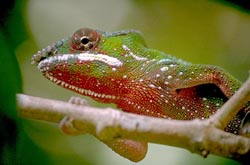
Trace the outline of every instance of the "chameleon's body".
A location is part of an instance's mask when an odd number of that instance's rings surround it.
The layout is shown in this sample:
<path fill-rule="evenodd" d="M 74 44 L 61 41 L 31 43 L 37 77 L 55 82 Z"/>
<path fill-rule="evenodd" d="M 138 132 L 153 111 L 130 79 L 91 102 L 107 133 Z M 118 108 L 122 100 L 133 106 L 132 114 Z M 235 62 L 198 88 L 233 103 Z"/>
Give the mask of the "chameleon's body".
<path fill-rule="evenodd" d="M 185 62 L 162 52 L 148 48 L 139 32 L 131 30 L 116 32 L 105 32 L 84 28 L 75 32 L 72 36 L 57 42 L 34 55 L 32 61 L 37 64 L 40 71 L 50 80 L 63 87 L 84 95 L 89 96 L 98 101 L 106 103 L 115 103 L 118 107 L 125 111 L 150 116 L 183 120 L 190 120 L 196 118 L 207 118 L 221 107 L 224 102 L 234 94 L 241 84 L 238 80 L 220 68 L 214 66 L 204 65 L 198 65 Z M 245 113 L 243 109 L 228 126 L 226 131 L 238 134 L 240 125 Z"/>

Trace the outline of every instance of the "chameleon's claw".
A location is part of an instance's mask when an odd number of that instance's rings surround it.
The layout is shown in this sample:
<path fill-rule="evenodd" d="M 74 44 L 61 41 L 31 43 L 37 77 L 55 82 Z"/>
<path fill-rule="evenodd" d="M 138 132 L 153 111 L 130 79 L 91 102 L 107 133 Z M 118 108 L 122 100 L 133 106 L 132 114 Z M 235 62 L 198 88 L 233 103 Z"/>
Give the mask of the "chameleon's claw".
<path fill-rule="evenodd" d="M 74 127 L 73 122 L 74 118 L 73 117 L 65 116 L 62 120 L 59 125 L 59 127 L 65 134 L 72 135 L 77 135 L 84 134 L 84 131 L 83 130 L 79 130 Z M 70 103 L 78 105 L 88 105 L 88 102 L 84 99 L 79 97 L 73 96 L 69 99 L 69 101 Z"/>
<path fill-rule="evenodd" d="M 72 96 L 69 100 L 69 102 L 73 104 L 80 105 L 88 106 L 89 105 L 88 101 L 80 97 Z"/>
<path fill-rule="evenodd" d="M 66 134 L 71 135 L 78 135 L 86 133 L 82 130 L 79 130 L 75 128 L 73 122 L 74 118 L 73 117 L 65 116 L 61 121 L 59 124 L 59 128 Z"/>

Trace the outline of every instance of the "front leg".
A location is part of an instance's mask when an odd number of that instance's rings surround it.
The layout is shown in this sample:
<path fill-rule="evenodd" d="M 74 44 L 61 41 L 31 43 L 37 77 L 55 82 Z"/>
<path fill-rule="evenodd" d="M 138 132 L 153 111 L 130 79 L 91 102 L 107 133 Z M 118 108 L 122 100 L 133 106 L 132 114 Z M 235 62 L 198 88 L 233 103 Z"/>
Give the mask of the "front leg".
<path fill-rule="evenodd" d="M 224 94 L 227 98 L 229 98 L 238 90 L 241 85 L 241 82 L 221 68 L 215 66 L 205 65 L 201 65 L 195 64 L 197 65 L 185 65 L 177 66 L 172 69 L 176 70 L 173 72 L 176 74 L 174 78 L 169 81 L 172 81 L 171 84 L 178 84 L 173 86 L 177 89 L 186 88 L 206 84 L 213 84 L 220 88 L 220 89 Z"/>
<path fill-rule="evenodd" d="M 99 139 L 101 141 L 109 147 L 115 152 L 124 157 L 134 162 L 137 162 L 141 160 L 146 156 L 148 145 L 146 142 L 139 142 L 127 139 L 117 139 L 110 141 L 103 141 Z M 59 126 L 64 133 L 70 135 L 78 135 L 86 133 L 89 133 L 85 131 L 87 130 L 79 130 L 76 128 L 75 128 L 73 123 L 74 119 L 74 118 L 67 116 L 63 118 L 59 125 Z M 84 106 L 89 104 L 88 103 L 86 100 L 79 97 L 71 97 L 69 101 L 71 103 Z M 98 138 L 95 134 L 94 136 L 96 136 Z"/>

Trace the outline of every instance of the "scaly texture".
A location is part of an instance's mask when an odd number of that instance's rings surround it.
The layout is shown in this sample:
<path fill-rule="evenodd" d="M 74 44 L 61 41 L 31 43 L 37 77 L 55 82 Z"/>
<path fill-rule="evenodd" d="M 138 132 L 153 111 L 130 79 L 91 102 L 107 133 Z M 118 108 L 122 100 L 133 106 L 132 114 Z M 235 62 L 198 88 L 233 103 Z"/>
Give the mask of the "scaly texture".
<path fill-rule="evenodd" d="M 189 120 L 196 118 L 207 118 L 218 110 L 226 100 L 234 94 L 241 84 L 238 80 L 222 69 L 215 66 L 191 64 L 159 51 L 148 48 L 140 32 L 133 30 L 127 30 L 116 32 L 105 32 L 86 28 L 82 28 L 77 31 L 71 36 L 54 43 L 33 56 L 32 62 L 38 65 L 39 70 L 50 80 L 63 87 L 84 95 L 89 96 L 98 101 L 105 103 L 114 103 L 124 111 L 145 115 L 172 119 Z M 240 123 L 245 113 L 243 109 L 232 121 L 225 130 L 233 133 L 238 134 Z"/>

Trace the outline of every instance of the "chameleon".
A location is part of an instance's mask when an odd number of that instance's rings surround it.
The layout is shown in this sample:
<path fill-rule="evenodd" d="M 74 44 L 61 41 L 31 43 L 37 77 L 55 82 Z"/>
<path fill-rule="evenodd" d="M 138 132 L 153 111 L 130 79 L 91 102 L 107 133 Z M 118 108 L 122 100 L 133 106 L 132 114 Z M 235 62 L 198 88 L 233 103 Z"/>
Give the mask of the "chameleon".
<path fill-rule="evenodd" d="M 124 30 L 113 32 L 108 32 L 87 28 L 81 28 L 75 32 L 70 36 L 56 42 L 34 54 L 32 58 L 32 63 L 36 65 L 43 75 L 50 80 L 58 85 L 103 103 L 114 103 L 120 109 L 126 112 L 155 117 L 181 120 L 204 119 L 208 118 L 213 114 L 238 90 L 242 83 L 223 69 L 216 66 L 190 63 L 158 50 L 148 48 L 141 32 L 134 30 Z M 144 156 L 147 149 L 147 143 L 126 140 L 117 142 L 106 144 L 122 155 L 133 161 L 140 161 Z M 249 110 L 249 105 L 245 105 L 240 111 L 232 120 L 224 130 L 234 134 L 241 134 L 241 125 Z M 124 154 L 126 149 L 128 144 L 132 148 L 128 155 Z M 134 154 L 136 146 L 141 146 L 142 149 L 137 150 L 143 154 Z M 119 145 L 118 149 L 114 147 Z"/>

